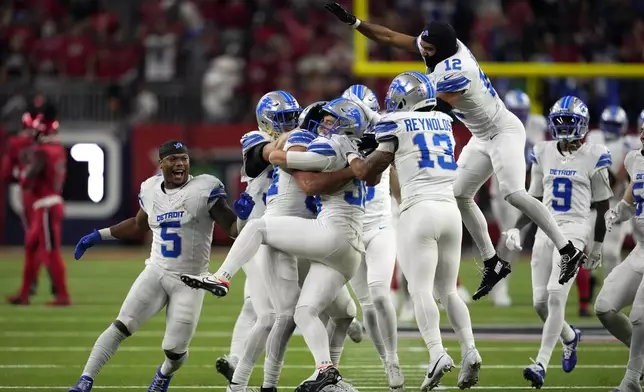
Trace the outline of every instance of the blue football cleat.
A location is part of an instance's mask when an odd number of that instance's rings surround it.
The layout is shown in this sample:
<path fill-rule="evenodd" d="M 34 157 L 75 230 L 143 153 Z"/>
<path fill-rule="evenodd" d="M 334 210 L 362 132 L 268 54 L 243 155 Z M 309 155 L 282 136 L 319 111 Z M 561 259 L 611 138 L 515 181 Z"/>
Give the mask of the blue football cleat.
<path fill-rule="evenodd" d="M 170 382 L 173 376 L 164 376 L 161 372 L 161 366 L 159 366 L 154 378 L 151 383 L 147 391 L 148 392 L 167 392 L 170 384 Z"/>
<path fill-rule="evenodd" d="M 78 381 L 75 386 L 71 387 L 68 391 L 69 392 L 90 392 L 93 386 L 94 381 L 91 377 L 83 375 Z"/>
<path fill-rule="evenodd" d="M 545 377 L 545 370 L 543 366 L 539 363 L 535 363 L 523 369 L 523 374 L 524 378 L 532 383 L 532 387 L 536 389 L 541 389 L 544 383 Z"/>
<path fill-rule="evenodd" d="M 567 373 L 573 371 L 577 363 L 577 348 L 582 337 L 582 334 L 580 330 L 573 327 L 575 333 L 575 337 L 570 343 L 563 342 L 562 367 L 563 371 Z"/>

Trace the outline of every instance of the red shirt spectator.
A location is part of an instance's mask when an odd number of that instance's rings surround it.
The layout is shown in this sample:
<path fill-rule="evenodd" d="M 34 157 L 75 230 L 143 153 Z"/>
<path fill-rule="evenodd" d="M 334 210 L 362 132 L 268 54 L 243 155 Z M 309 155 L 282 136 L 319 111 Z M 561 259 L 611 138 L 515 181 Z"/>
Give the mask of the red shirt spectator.
<path fill-rule="evenodd" d="M 76 26 L 73 31 L 72 34 L 65 37 L 63 46 L 61 59 L 62 63 L 62 70 L 67 76 L 74 77 L 78 77 L 85 76 L 90 70 L 90 66 L 94 52 L 94 48 L 90 39 L 84 35 L 79 26 Z"/>

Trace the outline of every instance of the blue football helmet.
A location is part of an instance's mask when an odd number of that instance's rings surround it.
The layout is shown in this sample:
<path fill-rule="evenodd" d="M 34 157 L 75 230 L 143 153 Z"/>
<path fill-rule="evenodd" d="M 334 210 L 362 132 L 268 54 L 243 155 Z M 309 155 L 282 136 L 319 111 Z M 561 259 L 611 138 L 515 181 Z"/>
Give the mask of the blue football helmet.
<path fill-rule="evenodd" d="M 432 107 L 436 106 L 436 88 L 427 75 L 414 71 L 405 72 L 395 77 L 392 81 L 387 92 L 385 99 L 386 112 L 411 111 L 426 107 Z"/>
<path fill-rule="evenodd" d="M 607 107 L 602 111 L 599 124 L 600 129 L 604 132 L 606 139 L 615 139 L 625 134 L 628 128 L 628 118 L 624 109 L 616 105 L 612 105 Z"/>
<path fill-rule="evenodd" d="M 256 108 L 256 117 L 259 129 L 275 137 L 284 132 L 289 131 L 296 127 L 298 123 L 298 118 L 302 110 L 298 102 L 290 93 L 281 90 L 270 92 L 261 97 Z"/>
<path fill-rule="evenodd" d="M 353 85 L 344 91 L 342 95 L 343 98 L 350 98 L 350 94 L 352 93 L 368 106 L 372 111 L 379 112 L 380 108 L 377 98 L 374 92 L 366 86 L 361 84 Z"/>
<path fill-rule="evenodd" d="M 554 139 L 568 141 L 577 140 L 581 140 L 585 135 L 588 130 L 589 118 L 589 111 L 587 105 L 580 99 L 574 96 L 565 96 L 557 101 L 550 110 L 548 117 L 548 125 Z"/>
<path fill-rule="evenodd" d="M 366 115 L 361 107 L 350 99 L 344 98 L 338 98 L 326 104 L 322 109 L 324 115 L 322 120 L 319 124 L 318 133 L 322 135 L 329 136 L 332 134 L 343 134 L 353 138 L 360 138 L 369 126 L 369 123 Z M 334 116 L 334 120 L 331 121 L 325 118 L 328 115 Z"/>
<path fill-rule="evenodd" d="M 504 102 L 507 108 L 513 113 L 521 120 L 523 124 L 527 123 L 530 113 L 531 102 L 529 96 L 521 90 L 515 89 L 517 90 L 511 90 L 507 92 L 504 98 Z"/>

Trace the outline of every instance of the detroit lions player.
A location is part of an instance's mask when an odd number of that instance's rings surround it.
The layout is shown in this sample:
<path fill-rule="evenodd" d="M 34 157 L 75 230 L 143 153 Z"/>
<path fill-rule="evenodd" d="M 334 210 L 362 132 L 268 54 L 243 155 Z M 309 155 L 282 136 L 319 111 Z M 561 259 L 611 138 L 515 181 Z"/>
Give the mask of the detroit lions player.
<path fill-rule="evenodd" d="M 401 200 L 397 244 L 398 260 L 407 279 L 415 310 L 417 323 L 430 354 L 428 371 L 420 390 L 427 391 L 436 387 L 445 373 L 454 368 L 454 363 L 443 347 L 439 325 L 439 312 L 434 297 L 434 292 L 443 304 L 461 345 L 463 363 L 457 380 L 460 389 L 470 388 L 476 384 L 482 360 L 475 346 L 469 311 L 457 292 L 457 280 L 460 263 L 462 234 L 460 215 L 453 192 L 457 166 L 454 156 L 454 139 L 452 133 L 452 118 L 444 113 L 432 111 L 436 104 L 435 88 L 427 76 L 418 72 L 406 72 L 393 79 L 385 99 L 388 114 L 382 117 L 375 113 L 367 114 L 371 122 L 378 122 L 375 126 L 376 137 L 379 143 L 378 149 L 364 160 L 350 157 L 350 165 L 356 175 L 363 180 L 370 181 L 388 168 L 394 162 L 401 186 Z"/>
<path fill-rule="evenodd" d="M 613 160 L 609 170 L 609 179 L 615 195 L 611 200 L 611 207 L 615 207 L 622 197 L 628 182 L 623 174 L 623 162 L 627 153 L 641 146 L 638 139 L 626 134 L 628 127 L 628 118 L 624 109 L 618 106 L 608 106 L 603 111 L 600 118 L 599 129 L 590 131 L 586 138 L 586 142 L 606 145 L 610 151 Z M 602 251 L 603 259 L 604 275 L 606 276 L 622 261 L 621 252 L 625 238 L 631 228 L 627 221 L 614 226 L 608 234 Z"/>
<path fill-rule="evenodd" d="M 325 310 L 330 315 L 355 312 L 355 305 L 349 297 L 343 305 L 333 301 L 345 289 L 345 285 L 358 269 L 364 249 L 362 241 L 362 223 L 364 216 L 364 184 L 356 179 L 340 186 L 338 190 L 320 195 L 320 211 L 316 219 L 309 219 L 293 216 L 266 216 L 249 222 L 231 249 L 223 264 L 216 273 L 200 276 L 184 274 L 181 281 L 193 287 L 208 290 L 219 296 L 225 296 L 229 289 L 229 280 L 250 258 L 262 243 L 295 257 L 311 260 L 310 270 L 302 286 L 300 296 L 295 308 L 294 319 L 315 359 L 316 371 L 295 390 L 299 392 L 320 392 L 326 385 L 337 384 L 341 378 L 337 369 L 337 361 L 332 360 L 328 338 L 325 327 L 318 315 Z M 317 131 L 322 134 L 309 145 L 306 151 L 273 151 L 269 160 L 280 167 L 280 171 L 288 169 L 294 170 L 333 172 L 344 171 L 347 163 L 346 155 L 356 148 L 350 138 L 360 138 L 368 125 L 362 108 L 349 100 L 339 97 L 323 107 L 325 115 Z"/>
<path fill-rule="evenodd" d="M 395 308 L 390 293 L 390 289 L 396 257 L 395 235 L 391 215 L 390 167 L 382 173 L 381 181 L 375 186 L 367 187 L 363 231 L 365 254 L 360 267 L 350 283 L 362 308 L 364 324 L 385 367 L 390 389 L 395 390 L 403 387 L 404 379 L 399 363 L 397 352 L 397 324 Z M 353 85 L 341 95 L 346 98 L 357 97 L 372 111 L 379 112 L 380 108 L 375 94 L 364 85 Z"/>
<path fill-rule="evenodd" d="M 600 320 L 612 334 L 630 348 L 629 360 L 624 378 L 614 392 L 641 392 L 640 381 L 644 364 L 644 245 L 640 238 L 635 247 L 624 261 L 613 269 L 606 279 L 596 301 L 596 307 L 600 305 L 605 309 L 611 309 Z M 605 216 L 607 229 L 611 231 L 615 225 L 633 218 L 639 232 L 644 231 L 644 215 L 642 211 L 644 202 L 644 149 L 628 152 L 624 164 L 631 179 L 623 198 L 617 205 L 607 212 Z M 631 304 L 630 320 L 621 310 Z M 644 124 L 640 124 L 640 140 L 644 143 Z M 607 314 L 613 316 L 608 319 Z"/>
<path fill-rule="evenodd" d="M 256 202 L 255 208 L 248 219 L 255 219 L 261 217 L 266 209 L 266 193 L 272 181 L 273 175 L 273 167 L 268 161 L 269 154 L 276 148 L 276 138 L 280 135 L 293 129 L 297 124 L 297 117 L 302 110 L 299 104 L 292 95 L 284 91 L 272 91 L 261 97 L 256 107 L 257 130 L 244 134 L 241 139 L 243 159 L 242 174 L 242 181 L 247 183 L 246 193 Z M 258 266 L 263 260 L 257 260 L 266 254 L 266 249 L 261 248 L 247 267 L 243 268 L 247 278 L 244 288 L 244 302 L 236 323 L 233 330 L 229 355 L 216 359 L 216 370 L 223 375 L 231 382 L 236 367 L 252 329 L 258 330 L 272 326 L 275 316 L 273 307 L 269 299 L 261 272 Z M 250 296 L 253 290 L 255 295 Z"/>
<path fill-rule="evenodd" d="M 236 236 L 242 219 L 246 219 L 251 212 L 254 204 L 248 195 L 242 194 L 242 198 L 234 203 L 239 219 L 227 204 L 224 186 L 216 177 L 204 174 L 194 177 L 189 175 L 190 166 L 187 147 L 179 141 L 168 141 L 159 148 L 159 163 L 162 174 L 150 178 L 142 183 L 139 198 L 140 208 L 136 216 L 111 227 L 95 231 L 80 240 L 74 252 L 75 259 L 80 259 L 86 250 L 103 240 L 135 238 L 151 229 L 153 234 L 151 252 L 144 269 L 134 283 L 127 296 L 115 321 L 103 332 L 94 345 L 80 380 L 69 392 L 89 392 L 98 373 L 116 351 L 123 340 L 135 333 L 138 328 L 166 307 L 166 330 L 162 345 L 166 358 L 157 371 L 147 392 L 166 392 L 174 374 L 188 358 L 188 346 L 196 329 L 201 310 L 204 292 L 191 290 L 181 283 L 179 277 L 181 273 L 198 274 L 207 271 L 210 258 L 213 227 L 216 221 L 232 238 Z"/>
<path fill-rule="evenodd" d="M 553 241 L 561 256 L 563 266 L 560 280 L 565 283 L 573 277 L 580 264 L 586 260 L 584 253 L 567 240 L 546 207 L 529 195 L 525 189 L 525 170 L 524 149 L 526 138 L 525 130 L 520 120 L 507 109 L 469 49 L 458 39 L 452 26 L 443 22 L 431 21 L 423 32 L 417 37 L 395 32 L 385 27 L 359 20 L 337 3 L 328 3 L 325 8 L 340 20 L 378 43 L 421 54 L 427 67 L 427 72 L 436 83 L 438 92 L 436 111 L 453 112 L 470 130 L 472 137 L 459 155 L 458 174 L 454 189 L 463 221 L 478 247 L 485 262 L 481 285 L 472 298 L 477 300 L 489 293 L 495 284 L 511 272 L 510 264 L 498 256 L 487 230 L 487 222 L 482 212 L 473 199 L 474 195 L 494 172 L 497 176 L 503 196 L 509 203 L 529 216 Z"/>
<path fill-rule="evenodd" d="M 545 133 L 547 129 L 547 122 L 544 116 L 536 114 L 530 114 L 531 103 L 528 95 L 520 90 L 511 90 L 505 94 L 504 101 L 506 107 L 520 119 L 526 130 L 526 145 L 525 149 L 526 167 L 526 171 L 530 171 L 529 153 L 534 145 L 544 140 Z M 490 195 L 491 199 L 491 209 L 500 231 L 503 232 L 511 229 L 522 213 L 505 200 L 499 188 L 499 182 L 495 174 L 491 179 Z M 511 305 L 511 299 L 508 290 L 508 279 L 503 279 L 496 285 L 491 294 L 491 297 L 494 304 L 502 307 Z"/>
<path fill-rule="evenodd" d="M 606 146 L 582 142 L 588 129 L 589 115 L 587 106 L 578 97 L 566 96 L 556 102 L 549 112 L 549 127 L 555 140 L 538 143 L 533 149 L 530 192 L 536 199 L 543 199 L 543 203 L 549 208 L 562 230 L 574 243 L 577 248 L 584 249 L 590 228 L 591 207 L 599 212 L 595 224 L 593 244 L 589 246 L 591 255 L 584 268 L 594 269 L 601 264 L 601 248 L 606 231 L 603 217 L 609 206 L 609 199 L 612 195 L 608 177 L 608 169 L 611 165 L 611 155 Z M 570 326 L 564 320 L 567 297 L 573 281 L 561 283 L 557 253 L 553 243 L 542 230 L 538 230 L 533 248 L 531 263 L 534 308 L 544 323 L 541 346 L 535 363 L 525 368 L 522 375 L 538 390 L 544 383 L 547 368 L 559 336 L 564 346 L 562 361 L 563 370 L 571 373 L 577 362 L 576 350 L 581 338 L 581 331 Z M 523 215 L 516 224 L 516 228 L 508 230 L 506 246 L 511 250 L 520 250 L 519 230 L 529 223 L 530 219 Z"/>

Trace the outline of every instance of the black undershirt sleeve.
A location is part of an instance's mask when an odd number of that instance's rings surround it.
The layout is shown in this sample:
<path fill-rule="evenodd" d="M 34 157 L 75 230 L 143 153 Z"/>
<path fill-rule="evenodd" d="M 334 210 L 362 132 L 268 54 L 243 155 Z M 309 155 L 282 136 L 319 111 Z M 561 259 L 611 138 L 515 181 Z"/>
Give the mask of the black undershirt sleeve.
<path fill-rule="evenodd" d="M 245 172 L 248 177 L 254 178 L 260 175 L 266 168 L 270 163 L 263 158 L 263 151 L 268 142 L 256 145 L 246 152 L 245 157 Z"/>

